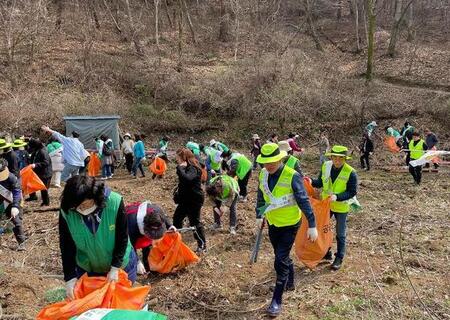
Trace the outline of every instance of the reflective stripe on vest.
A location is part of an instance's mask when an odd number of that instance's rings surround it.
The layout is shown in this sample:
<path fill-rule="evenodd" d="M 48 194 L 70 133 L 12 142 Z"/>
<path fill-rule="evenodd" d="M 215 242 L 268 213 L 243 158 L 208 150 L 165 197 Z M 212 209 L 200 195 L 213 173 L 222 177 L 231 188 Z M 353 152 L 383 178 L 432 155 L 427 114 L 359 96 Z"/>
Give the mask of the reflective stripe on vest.
<path fill-rule="evenodd" d="M 354 170 L 351 166 L 346 163 L 343 166 L 338 176 L 333 183 L 330 176 L 332 161 L 326 161 L 322 166 L 322 181 L 323 185 L 322 192 L 322 199 L 326 198 L 332 194 L 339 194 L 345 192 L 350 175 Z M 344 201 L 332 201 L 330 207 L 330 211 L 340 213 L 345 213 L 349 212 L 350 208 L 349 202 Z"/>
<path fill-rule="evenodd" d="M 289 167 L 290 168 L 295 169 L 295 166 L 296 164 L 299 160 L 295 157 L 291 155 L 286 162 L 285 165 Z"/>
<path fill-rule="evenodd" d="M 409 143 L 410 157 L 410 159 L 415 160 L 420 158 L 424 153 L 423 144 L 424 146 L 424 141 L 422 138 L 414 147 L 414 140 L 411 140 Z"/>
<path fill-rule="evenodd" d="M 230 162 L 233 160 L 237 160 L 238 162 L 238 166 L 236 172 L 236 174 L 240 180 L 244 179 L 245 177 L 252 168 L 252 163 L 248 158 L 241 154 L 237 153 L 233 153 Z"/>
<path fill-rule="evenodd" d="M 294 225 L 299 222 L 301 216 L 301 212 L 295 200 L 292 188 L 292 181 L 293 177 L 296 172 L 292 169 L 286 166 L 284 166 L 283 170 L 275 186 L 271 192 L 268 185 L 269 172 L 264 168 L 260 173 L 259 180 L 260 182 L 259 187 L 263 194 L 264 199 L 267 205 L 268 205 L 263 214 L 264 214 L 269 224 L 279 227 Z"/>
<path fill-rule="evenodd" d="M 106 207 L 102 210 L 101 220 L 97 230 L 94 235 L 86 225 L 81 215 L 74 210 L 70 210 L 67 214 L 61 210 L 61 214 L 66 221 L 71 235 L 76 247 L 76 261 L 78 266 L 88 272 L 106 273 L 110 270 L 113 253 L 115 246 L 116 224 L 116 219 L 122 198 L 118 193 L 111 192 L 107 200 Z M 127 246 L 123 259 L 122 267 L 127 267 L 132 247 L 129 238 Z"/>

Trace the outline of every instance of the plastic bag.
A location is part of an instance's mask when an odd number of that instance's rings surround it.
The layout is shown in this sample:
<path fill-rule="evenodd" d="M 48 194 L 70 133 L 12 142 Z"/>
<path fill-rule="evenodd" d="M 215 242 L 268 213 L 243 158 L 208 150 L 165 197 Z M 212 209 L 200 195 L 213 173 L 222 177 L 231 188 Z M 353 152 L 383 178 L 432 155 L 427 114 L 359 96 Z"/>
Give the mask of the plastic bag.
<path fill-rule="evenodd" d="M 311 196 L 315 194 L 315 190 L 312 186 L 309 180 L 305 179 L 304 182 L 305 187 L 310 197 L 310 201 L 314 214 L 316 222 L 316 226 L 318 233 L 318 239 L 313 243 L 307 239 L 307 231 L 309 227 L 307 219 L 302 219 L 301 225 L 295 240 L 295 252 L 300 261 L 309 268 L 312 269 L 316 267 L 325 255 L 332 244 L 333 238 L 333 234 L 330 222 L 330 205 L 331 201 L 330 198 L 319 200 Z"/>
<path fill-rule="evenodd" d="M 22 192 L 24 196 L 38 191 L 45 190 L 47 189 L 45 185 L 33 170 L 32 166 L 30 165 L 21 170 L 20 172 L 22 188 Z"/>
<path fill-rule="evenodd" d="M 128 310 L 140 310 L 150 289 L 150 286 L 144 286 L 132 288 L 132 283 L 128 279 L 127 273 L 120 269 L 118 282 L 108 282 L 105 277 L 89 277 L 85 273 L 78 281 L 74 290 L 75 299 L 71 301 L 67 300 L 50 305 L 41 310 L 37 317 L 38 320 L 51 320 L 68 319 L 74 316 L 79 315 L 86 311 L 96 308 L 127 309 Z"/>
<path fill-rule="evenodd" d="M 95 177 L 99 175 L 100 174 L 101 166 L 101 161 L 97 154 L 92 152 L 90 154 L 90 160 L 88 166 L 88 175 L 92 177 Z"/>
<path fill-rule="evenodd" d="M 159 240 L 153 242 L 153 246 L 148 259 L 149 265 L 151 270 L 161 273 L 169 273 L 178 271 L 186 267 L 191 264 L 199 261 L 199 257 L 188 247 L 182 242 L 181 234 L 177 232 L 172 233 L 168 232 Z"/>
<path fill-rule="evenodd" d="M 159 157 L 155 157 L 154 161 L 151 164 L 149 168 L 150 171 L 156 175 L 161 176 L 165 173 L 167 169 L 167 165 L 165 161 L 161 158 Z"/>
<path fill-rule="evenodd" d="M 136 311 L 125 310 L 103 309 L 95 309 L 85 312 L 71 320 L 125 320 L 123 319 L 132 320 L 165 320 L 169 318 L 164 315 L 149 311 L 142 311 L 144 310 Z"/>
<path fill-rule="evenodd" d="M 391 136 L 387 136 L 384 141 L 384 143 L 387 148 L 387 149 L 393 153 L 398 153 L 400 150 L 400 148 L 396 143 L 395 137 Z"/>

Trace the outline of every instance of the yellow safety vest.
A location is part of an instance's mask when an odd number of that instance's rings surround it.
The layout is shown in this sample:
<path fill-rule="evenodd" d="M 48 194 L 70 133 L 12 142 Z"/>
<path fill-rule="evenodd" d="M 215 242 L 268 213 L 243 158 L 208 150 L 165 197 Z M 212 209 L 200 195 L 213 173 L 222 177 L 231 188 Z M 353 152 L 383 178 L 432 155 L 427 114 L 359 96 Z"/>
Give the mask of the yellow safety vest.
<path fill-rule="evenodd" d="M 410 157 L 410 159 L 415 160 L 420 158 L 424 153 L 423 144 L 424 146 L 424 141 L 422 138 L 414 147 L 414 140 L 411 140 L 409 143 Z"/>
<path fill-rule="evenodd" d="M 331 161 L 326 161 L 322 166 L 322 185 L 323 183 L 322 192 L 322 199 L 326 198 L 332 194 L 338 194 L 342 193 L 346 191 L 347 183 L 351 174 L 354 170 L 351 166 L 346 163 L 343 166 L 338 176 L 333 183 L 330 176 L 327 177 L 326 169 L 327 163 L 331 163 Z M 350 205 L 345 201 L 333 201 L 330 205 L 330 210 L 337 213 L 347 213 L 350 209 Z"/>

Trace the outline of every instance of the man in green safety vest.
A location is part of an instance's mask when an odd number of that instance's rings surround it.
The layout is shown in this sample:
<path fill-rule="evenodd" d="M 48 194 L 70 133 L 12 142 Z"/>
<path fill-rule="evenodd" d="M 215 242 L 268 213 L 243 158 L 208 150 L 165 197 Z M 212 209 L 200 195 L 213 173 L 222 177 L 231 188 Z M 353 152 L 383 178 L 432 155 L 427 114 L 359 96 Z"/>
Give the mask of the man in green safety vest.
<path fill-rule="evenodd" d="M 412 138 L 408 145 L 410 160 L 416 160 L 423 156 L 428 147 L 423 139 L 421 139 L 419 132 L 415 131 L 412 134 Z M 418 185 L 421 183 L 422 173 L 422 165 L 413 166 L 408 162 L 409 171 L 413 177 L 415 183 Z"/>
<path fill-rule="evenodd" d="M 294 170 L 283 164 L 282 160 L 288 155 L 285 151 L 281 151 L 276 143 L 267 143 L 261 147 L 261 152 L 256 161 L 264 166 L 259 175 L 259 186 L 257 196 L 256 214 L 259 229 L 263 223 L 263 217 L 267 220 L 269 228 L 269 237 L 275 253 L 275 260 L 274 265 L 277 276 L 272 300 L 267 310 L 269 315 L 275 317 L 281 313 L 282 297 L 284 290 L 295 290 L 293 263 L 289 255 L 297 234 L 302 213 L 306 216 L 309 227 L 307 233 L 308 239 L 313 242 L 317 240 L 318 234 L 315 223 L 315 218 L 304 186 L 302 177 Z"/>
<path fill-rule="evenodd" d="M 222 155 L 223 159 L 227 162 L 227 174 L 232 177 L 236 177 L 237 175 L 239 188 L 240 190 L 239 194 L 241 202 L 246 202 L 247 200 L 248 191 L 247 188 L 252 171 L 252 162 L 244 155 L 236 152 L 231 154 L 231 150 L 227 152 L 223 152 Z"/>
<path fill-rule="evenodd" d="M 200 145 L 193 140 L 192 136 L 186 144 L 186 148 L 188 148 L 194 155 L 197 159 L 198 160 L 200 160 L 200 153 L 201 153 L 200 149 Z"/>
<path fill-rule="evenodd" d="M 210 142 L 210 147 L 214 148 L 222 152 L 229 152 L 230 150 L 230 148 L 228 146 L 221 142 L 213 139 Z"/>
<path fill-rule="evenodd" d="M 312 180 L 312 186 L 316 188 L 322 188 L 322 200 L 331 196 L 330 215 L 335 217 L 336 223 L 336 230 L 337 250 L 334 261 L 330 267 L 334 270 L 340 269 L 345 254 L 346 244 L 346 232 L 347 216 L 350 209 L 350 200 L 356 196 L 357 192 L 357 176 L 356 172 L 350 165 L 345 162 L 351 157 L 347 156 L 348 150 L 346 146 L 335 145 L 326 156 L 331 157 L 331 161 L 326 161 L 322 166 L 321 171 L 317 179 Z M 332 260 L 331 247 L 323 259 Z"/>
<path fill-rule="evenodd" d="M 283 161 L 285 165 L 293 169 L 297 172 L 303 177 L 303 174 L 300 166 L 300 162 L 298 158 L 293 155 L 288 154 L 292 149 L 287 141 L 283 140 L 283 141 L 278 142 L 279 147 L 281 151 L 285 151 L 288 155 Z"/>
<path fill-rule="evenodd" d="M 217 175 L 221 174 L 222 164 L 223 159 L 222 156 L 222 152 L 214 148 L 210 147 L 205 147 L 202 145 L 200 145 L 200 149 L 206 156 L 206 161 L 205 161 L 207 172 L 207 181 L 210 181 L 211 178 Z"/>
<path fill-rule="evenodd" d="M 229 207 L 229 212 L 230 216 L 229 221 L 231 235 L 236 235 L 236 222 L 237 224 L 236 211 L 237 204 L 239 197 L 239 187 L 237 181 L 233 177 L 226 175 L 220 175 L 211 179 L 206 189 L 207 194 L 214 204 L 213 207 L 214 222 L 213 229 L 218 230 L 222 229 L 221 222 L 221 218 L 223 214 L 223 206 Z"/>

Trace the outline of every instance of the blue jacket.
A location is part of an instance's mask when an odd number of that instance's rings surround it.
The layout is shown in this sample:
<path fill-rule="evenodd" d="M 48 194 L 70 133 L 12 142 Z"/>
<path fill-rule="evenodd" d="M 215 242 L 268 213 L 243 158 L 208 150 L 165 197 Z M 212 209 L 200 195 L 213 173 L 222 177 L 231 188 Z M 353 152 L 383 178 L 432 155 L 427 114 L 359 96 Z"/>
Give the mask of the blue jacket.
<path fill-rule="evenodd" d="M 144 143 L 141 141 L 137 141 L 134 145 L 133 151 L 135 158 L 144 158 L 145 156 L 145 152 Z"/>
<path fill-rule="evenodd" d="M 3 181 L 0 182 L 0 185 L 4 188 L 12 193 L 12 202 L 10 206 L 15 207 L 20 209 L 20 204 L 22 199 L 22 195 L 21 182 L 14 174 L 10 173 L 7 179 Z M 0 198 L 2 202 L 4 199 L 0 193 Z"/>

